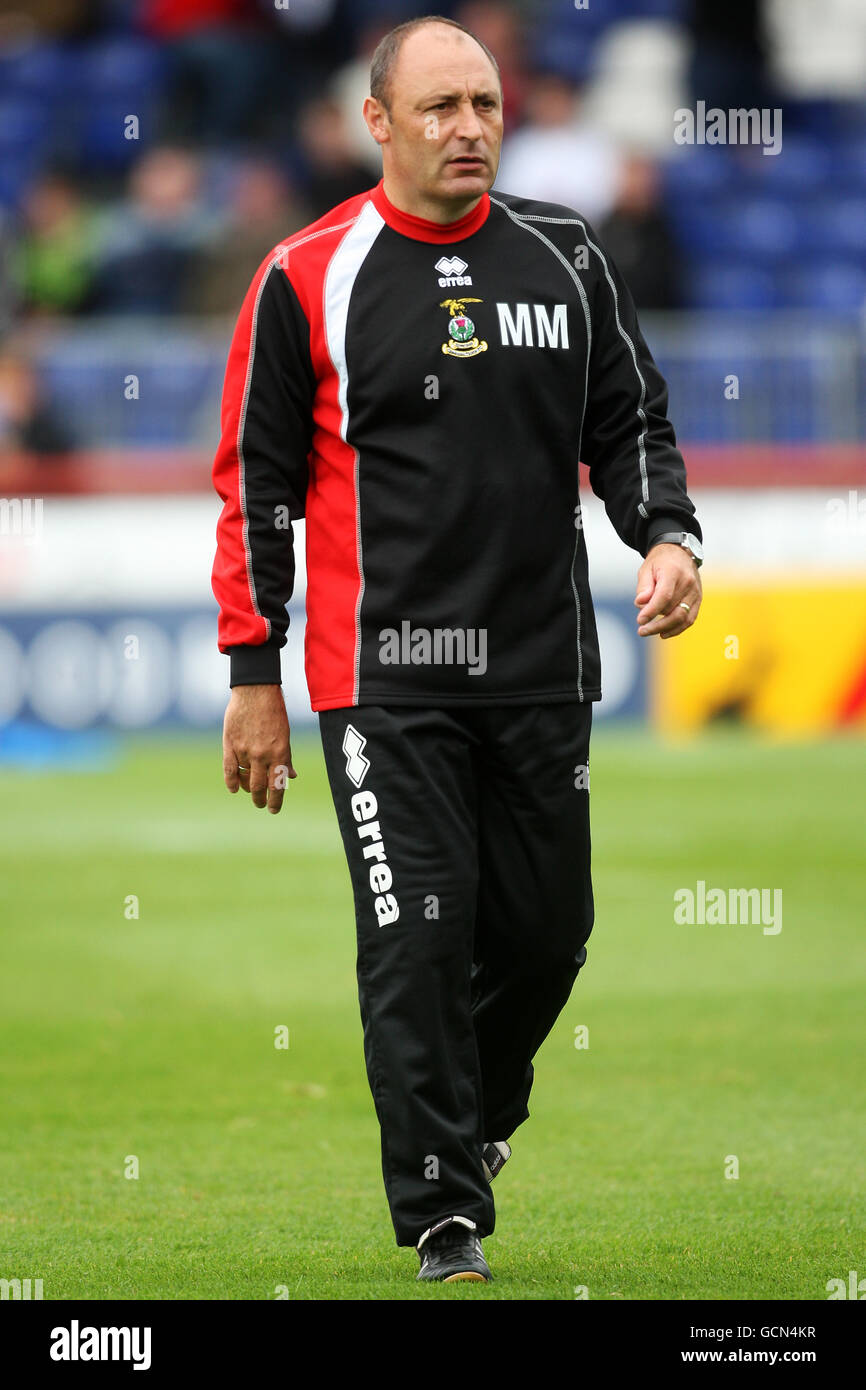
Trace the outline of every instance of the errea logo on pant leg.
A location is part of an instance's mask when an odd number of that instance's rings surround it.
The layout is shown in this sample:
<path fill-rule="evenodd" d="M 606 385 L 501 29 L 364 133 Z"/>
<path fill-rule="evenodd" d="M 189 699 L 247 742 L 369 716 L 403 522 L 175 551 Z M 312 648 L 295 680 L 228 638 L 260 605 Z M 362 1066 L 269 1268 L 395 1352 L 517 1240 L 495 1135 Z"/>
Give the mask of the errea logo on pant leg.
<path fill-rule="evenodd" d="M 349 723 L 345 730 L 342 749 L 346 755 L 346 773 L 356 787 L 361 787 L 371 762 L 361 753 L 367 740 Z"/>
<path fill-rule="evenodd" d="M 375 794 L 369 790 L 355 792 L 351 797 L 350 806 L 355 822 L 364 860 L 369 862 L 368 878 L 371 891 L 376 895 L 373 904 L 379 926 L 390 925 L 399 919 L 400 909 L 395 895 L 389 891 L 392 886 L 393 878 L 378 818 L 378 803 Z M 370 761 L 362 752 L 367 740 L 352 724 L 347 724 L 341 746 L 346 756 L 346 773 L 356 787 L 360 787 L 371 765 Z"/>
<path fill-rule="evenodd" d="M 350 802 L 353 817 L 358 824 L 357 833 L 363 845 L 362 853 L 365 860 L 372 861 L 369 870 L 369 886 L 375 895 L 374 908 L 379 926 L 390 925 L 398 920 L 400 913 L 399 905 L 394 894 L 389 891 L 393 881 L 391 869 L 387 861 L 387 854 L 377 816 L 378 804 L 375 796 L 370 790 L 354 793 Z"/>

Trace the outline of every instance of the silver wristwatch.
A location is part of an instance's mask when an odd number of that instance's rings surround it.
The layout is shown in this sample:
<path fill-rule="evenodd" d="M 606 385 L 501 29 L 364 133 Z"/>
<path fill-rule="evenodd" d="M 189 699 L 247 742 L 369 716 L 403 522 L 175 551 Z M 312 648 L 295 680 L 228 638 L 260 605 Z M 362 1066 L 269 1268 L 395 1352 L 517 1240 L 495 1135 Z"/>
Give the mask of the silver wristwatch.
<path fill-rule="evenodd" d="M 652 545 L 656 545 L 660 543 L 669 543 L 679 545 L 689 553 L 699 568 L 703 562 L 703 548 L 697 537 L 690 533 L 683 531 L 676 531 L 662 534 L 653 538 Z"/>

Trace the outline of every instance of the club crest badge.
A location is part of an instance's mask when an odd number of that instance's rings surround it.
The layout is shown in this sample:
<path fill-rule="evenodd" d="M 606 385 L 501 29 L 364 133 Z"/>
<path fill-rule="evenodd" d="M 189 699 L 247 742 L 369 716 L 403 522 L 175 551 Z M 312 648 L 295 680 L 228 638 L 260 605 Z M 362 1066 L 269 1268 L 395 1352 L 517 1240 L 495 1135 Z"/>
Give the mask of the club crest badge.
<path fill-rule="evenodd" d="M 465 312 L 466 303 L 482 303 L 481 299 L 470 297 L 459 299 L 447 299 L 440 303 L 440 307 L 448 309 L 451 315 L 448 325 L 449 341 L 442 344 L 442 352 L 456 357 L 470 357 L 487 350 L 488 342 L 477 339 L 474 321 Z"/>

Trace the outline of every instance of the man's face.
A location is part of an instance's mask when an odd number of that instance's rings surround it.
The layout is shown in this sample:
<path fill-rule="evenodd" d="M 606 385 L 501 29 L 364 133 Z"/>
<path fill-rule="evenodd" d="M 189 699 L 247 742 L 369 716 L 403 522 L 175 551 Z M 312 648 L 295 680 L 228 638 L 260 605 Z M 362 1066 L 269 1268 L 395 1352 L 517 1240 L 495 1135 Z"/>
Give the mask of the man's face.
<path fill-rule="evenodd" d="M 384 113 L 376 128 L 387 136 L 382 146 L 385 172 L 419 197 L 432 201 L 466 201 L 476 199 L 492 186 L 498 168 L 503 131 L 502 98 L 495 70 L 483 50 L 469 36 L 437 23 L 412 32 L 403 42 L 392 74 L 390 123 Z"/>

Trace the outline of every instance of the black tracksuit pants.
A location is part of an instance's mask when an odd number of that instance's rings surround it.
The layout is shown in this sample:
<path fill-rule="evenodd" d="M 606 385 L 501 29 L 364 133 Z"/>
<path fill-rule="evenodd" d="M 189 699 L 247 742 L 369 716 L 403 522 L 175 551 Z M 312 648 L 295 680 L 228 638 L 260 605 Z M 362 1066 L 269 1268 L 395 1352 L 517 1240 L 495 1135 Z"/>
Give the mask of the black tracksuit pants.
<path fill-rule="evenodd" d="M 592 929 L 588 771 L 591 704 L 567 703 L 471 708 L 360 706 L 319 712 L 319 724 L 327 770 L 353 886 L 358 942 L 357 967 L 366 1067 L 381 1130 L 383 1175 L 398 1245 L 412 1245 L 440 1216 L 459 1214 L 474 1219 L 482 1236 L 494 1230 L 494 1201 L 482 1168 L 482 1143 L 507 1139 L 527 1117 L 534 1055 L 554 1024 L 586 958 L 585 943 Z"/>

